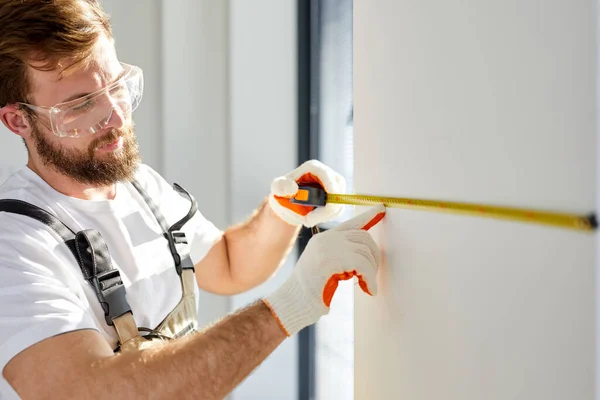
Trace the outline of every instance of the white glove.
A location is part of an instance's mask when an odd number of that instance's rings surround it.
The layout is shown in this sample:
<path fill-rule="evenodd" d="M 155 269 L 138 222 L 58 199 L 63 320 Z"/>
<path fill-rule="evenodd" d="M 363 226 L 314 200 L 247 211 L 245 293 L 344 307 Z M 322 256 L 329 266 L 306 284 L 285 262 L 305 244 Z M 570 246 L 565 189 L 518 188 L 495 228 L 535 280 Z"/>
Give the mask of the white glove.
<path fill-rule="evenodd" d="M 345 193 L 346 187 L 346 181 L 342 176 L 326 165 L 316 160 L 312 160 L 306 162 L 293 171 L 286 175 L 275 179 L 272 183 L 271 188 L 271 193 L 269 197 L 269 203 L 274 212 L 283 220 L 292 225 L 304 225 L 308 227 L 312 227 L 318 224 L 332 219 L 339 215 L 343 209 L 343 205 L 339 204 L 327 204 L 326 206 L 315 209 L 311 206 L 302 205 L 291 203 L 290 199 L 294 197 L 297 193 L 299 184 L 316 184 L 320 186 L 328 193 Z"/>
<path fill-rule="evenodd" d="M 385 208 L 382 204 L 326 232 L 318 234 L 311 239 L 299 260 L 291 276 L 277 291 L 262 300 L 269 308 L 286 334 L 290 336 L 307 326 L 316 323 L 321 316 L 328 314 L 330 304 L 340 280 L 347 280 L 356 276 L 362 291 L 375 296 L 377 292 L 376 275 L 381 259 L 379 249 L 369 233 L 365 230 L 373 226 L 385 216 Z"/>

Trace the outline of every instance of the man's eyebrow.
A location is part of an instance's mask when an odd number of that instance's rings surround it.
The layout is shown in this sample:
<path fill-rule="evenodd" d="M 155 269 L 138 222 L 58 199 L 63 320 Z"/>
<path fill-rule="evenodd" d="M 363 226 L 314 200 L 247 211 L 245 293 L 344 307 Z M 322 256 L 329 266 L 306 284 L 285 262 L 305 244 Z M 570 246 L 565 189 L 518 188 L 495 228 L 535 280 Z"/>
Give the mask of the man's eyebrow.
<path fill-rule="evenodd" d="M 90 92 L 86 93 L 78 93 L 69 97 L 68 98 L 61 101 L 60 103 L 64 103 L 69 102 L 88 95 L 95 92 Z M 107 86 L 111 85 L 119 80 L 124 77 L 127 71 L 123 70 L 118 76 L 116 79 L 115 79 L 109 84 Z M 103 89 L 98 89 L 101 90 Z"/>

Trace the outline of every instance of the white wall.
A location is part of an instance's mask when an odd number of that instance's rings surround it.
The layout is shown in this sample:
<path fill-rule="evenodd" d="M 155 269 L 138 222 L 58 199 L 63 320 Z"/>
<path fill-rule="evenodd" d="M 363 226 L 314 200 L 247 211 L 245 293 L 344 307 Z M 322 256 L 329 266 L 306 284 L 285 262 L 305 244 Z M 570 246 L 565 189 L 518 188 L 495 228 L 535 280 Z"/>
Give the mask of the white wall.
<path fill-rule="evenodd" d="M 355 122 L 356 140 L 355 191 L 385 195 L 490 203 L 587 213 L 595 208 L 596 158 L 596 2 L 567 0 L 528 2 L 513 0 L 468 0 L 463 2 L 400 0 L 355 0 Z M 375 233 L 387 259 L 380 274 L 380 296 L 373 298 L 356 294 L 355 399 L 545 399 L 592 399 L 594 395 L 595 301 L 594 269 L 595 235 L 551 228 L 469 217 L 393 209 Z"/>

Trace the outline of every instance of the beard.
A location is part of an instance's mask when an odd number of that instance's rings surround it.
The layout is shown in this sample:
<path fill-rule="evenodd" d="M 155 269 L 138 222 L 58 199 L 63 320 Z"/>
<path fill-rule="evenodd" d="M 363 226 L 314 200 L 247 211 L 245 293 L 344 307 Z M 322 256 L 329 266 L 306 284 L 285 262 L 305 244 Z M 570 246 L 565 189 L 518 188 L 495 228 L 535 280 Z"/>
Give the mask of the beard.
<path fill-rule="evenodd" d="M 114 129 L 92 141 L 89 146 L 87 151 L 66 147 L 60 147 L 47 139 L 38 123 L 34 123 L 32 127 L 32 136 L 35 147 L 44 165 L 82 184 L 98 186 L 108 186 L 118 182 L 132 181 L 135 173 L 141 160 L 139 152 L 139 148 L 132 124 L 120 129 Z M 98 157 L 97 149 L 107 144 L 114 142 L 123 136 L 123 144 L 121 148 L 115 151 L 104 153 L 102 159 Z"/>

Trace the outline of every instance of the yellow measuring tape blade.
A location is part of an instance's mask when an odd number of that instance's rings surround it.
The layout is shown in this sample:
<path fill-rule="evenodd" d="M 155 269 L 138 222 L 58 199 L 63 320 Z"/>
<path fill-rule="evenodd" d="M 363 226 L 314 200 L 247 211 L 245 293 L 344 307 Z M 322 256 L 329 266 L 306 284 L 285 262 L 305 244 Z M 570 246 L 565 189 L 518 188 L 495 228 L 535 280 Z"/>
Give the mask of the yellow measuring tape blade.
<path fill-rule="evenodd" d="M 364 206 L 383 204 L 387 207 L 442 212 L 517 221 L 528 223 L 534 223 L 585 231 L 594 231 L 597 226 L 595 214 L 581 215 L 557 212 L 542 211 L 505 207 L 464 203 L 426 200 L 405 198 L 385 197 L 351 194 L 327 194 L 327 203 L 331 203 Z"/>

